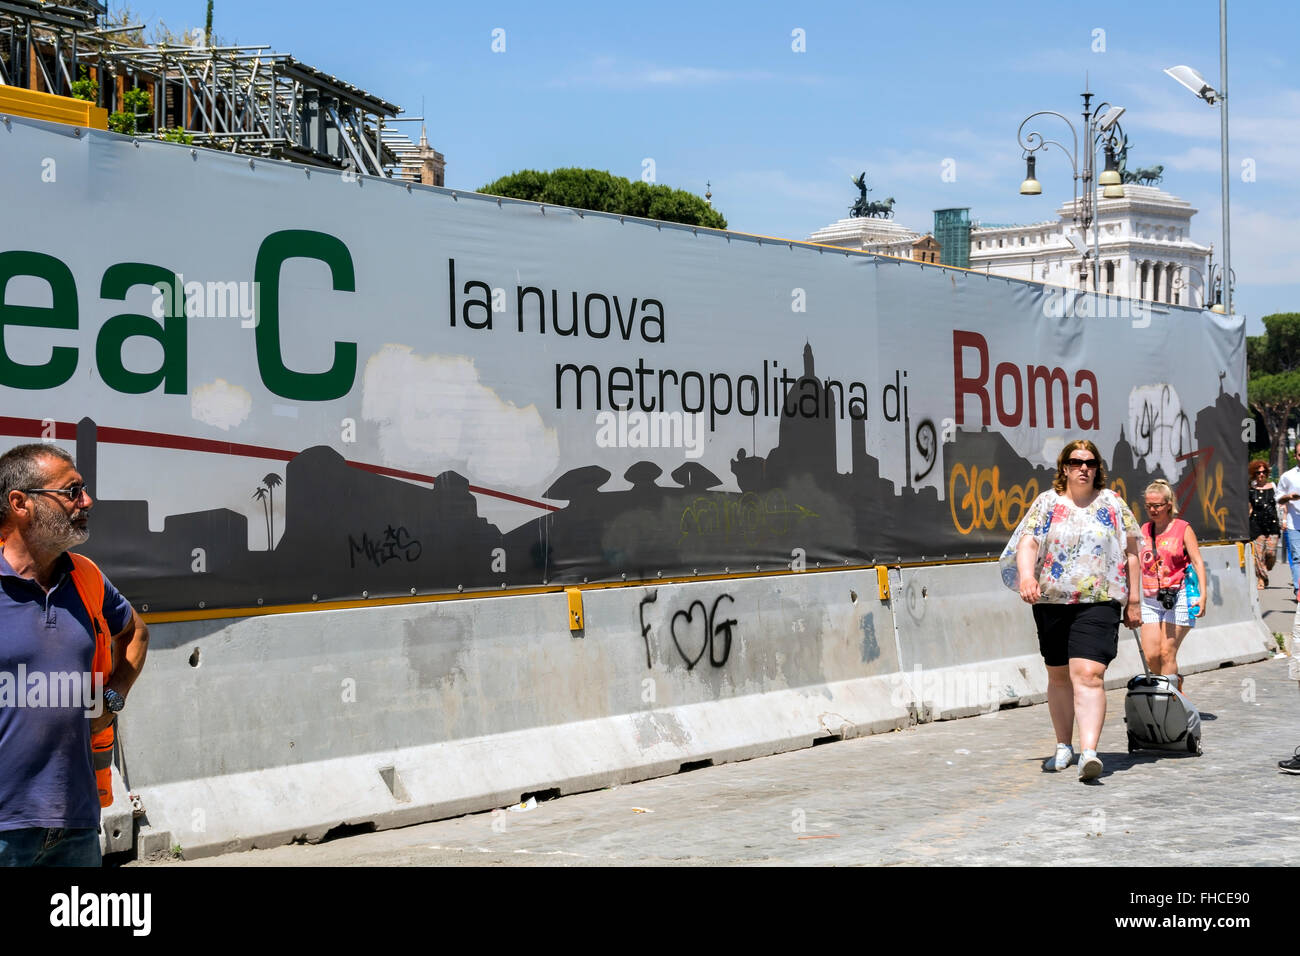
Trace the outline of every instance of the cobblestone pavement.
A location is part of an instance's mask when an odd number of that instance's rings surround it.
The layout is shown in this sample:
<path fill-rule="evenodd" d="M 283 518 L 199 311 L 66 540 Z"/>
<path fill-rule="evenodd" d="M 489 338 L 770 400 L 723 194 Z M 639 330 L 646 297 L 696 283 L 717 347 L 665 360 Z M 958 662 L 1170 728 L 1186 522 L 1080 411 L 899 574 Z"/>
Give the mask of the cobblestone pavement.
<path fill-rule="evenodd" d="M 1275 764 L 1300 745 L 1300 692 L 1284 658 L 1190 676 L 1184 689 L 1205 717 L 1203 757 L 1126 753 L 1122 690 L 1111 691 L 1100 753 L 1106 767 L 1099 780 L 1083 785 L 1074 768 L 1056 775 L 1040 770 L 1054 743 L 1047 709 L 1035 706 L 918 727 L 549 801 L 523 813 L 485 813 L 309 846 L 292 846 L 171 865 L 233 866 L 606 865 L 789 865 L 1300 865 L 1300 777 L 1281 774 Z M 1261 593 L 1270 630 L 1289 633 L 1294 610 L 1285 565 L 1274 571 L 1275 587 Z"/>

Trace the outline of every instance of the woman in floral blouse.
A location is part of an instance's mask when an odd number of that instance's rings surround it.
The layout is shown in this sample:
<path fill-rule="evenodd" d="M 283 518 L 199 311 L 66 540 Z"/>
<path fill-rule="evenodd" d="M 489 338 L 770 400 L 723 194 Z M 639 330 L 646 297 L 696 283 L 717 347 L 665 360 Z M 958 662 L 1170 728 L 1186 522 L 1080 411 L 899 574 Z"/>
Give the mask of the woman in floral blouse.
<path fill-rule="evenodd" d="M 1080 748 L 1079 779 L 1092 780 L 1103 768 L 1096 751 L 1105 715 L 1104 671 L 1117 654 L 1119 621 L 1134 629 L 1140 624 L 1139 525 L 1124 500 L 1106 487 L 1107 480 L 1099 452 L 1090 440 L 1068 442 L 1060 454 L 1053 488 L 1036 498 L 1003 552 L 1000 564 L 1004 583 L 1031 604 L 1048 676 L 1048 707 L 1057 739 L 1057 752 L 1044 763 L 1044 770 L 1065 770 L 1073 760 L 1071 745 L 1076 718 L 1079 726 Z"/>

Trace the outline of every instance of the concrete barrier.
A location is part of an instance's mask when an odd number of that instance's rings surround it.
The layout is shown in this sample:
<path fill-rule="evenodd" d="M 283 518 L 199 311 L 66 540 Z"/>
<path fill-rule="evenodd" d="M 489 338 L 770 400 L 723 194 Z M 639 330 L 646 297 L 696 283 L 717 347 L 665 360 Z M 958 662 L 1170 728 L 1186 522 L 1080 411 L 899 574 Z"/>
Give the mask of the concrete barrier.
<path fill-rule="evenodd" d="M 913 567 L 893 570 L 896 620 L 902 666 L 901 680 L 914 699 L 920 719 L 948 719 L 1046 699 L 1046 678 L 1030 609 L 1001 583 L 996 563 L 984 562 L 972 564 Z"/>
<path fill-rule="evenodd" d="M 1029 610 L 1001 584 L 994 563 L 893 569 L 890 600 L 881 601 L 875 571 L 858 570 L 583 591 L 584 630 L 572 632 L 564 593 L 477 599 L 154 625 L 148 669 L 123 715 L 121 735 L 129 785 L 144 803 L 138 849 L 180 846 L 189 857 L 298 840 L 315 841 L 340 828 L 385 828 L 510 805 L 530 794 L 574 793 L 659 776 L 696 766 L 761 756 L 932 719 L 960 716 L 1045 699 L 1046 681 Z M 1185 673 L 1267 656 L 1252 585 L 1233 547 L 1205 548 L 1210 616 L 1188 639 L 1179 658 Z M 1140 669 L 1126 630 L 1119 659 L 1107 674 L 1112 687 Z M 121 840 L 121 807 L 111 814 Z"/>
<path fill-rule="evenodd" d="M 675 772 L 687 765 L 749 758 L 908 724 L 910 712 L 897 693 L 898 658 L 890 609 L 879 600 L 875 572 L 852 572 L 585 591 L 585 630 L 571 633 L 564 594 L 493 598 L 154 626 L 149 668 L 124 715 L 123 737 L 131 786 L 142 798 L 153 839 L 196 855 L 319 837 L 342 825 L 387 827 L 512 804 L 528 793 L 582 791 Z"/>

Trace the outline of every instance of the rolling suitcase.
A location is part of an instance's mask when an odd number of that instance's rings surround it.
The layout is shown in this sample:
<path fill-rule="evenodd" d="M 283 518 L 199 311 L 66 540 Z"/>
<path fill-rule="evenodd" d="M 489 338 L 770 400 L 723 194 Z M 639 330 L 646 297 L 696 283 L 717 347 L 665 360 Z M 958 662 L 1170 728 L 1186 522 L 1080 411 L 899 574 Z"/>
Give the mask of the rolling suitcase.
<path fill-rule="evenodd" d="M 1138 632 L 1134 630 L 1145 674 L 1134 676 L 1128 683 L 1125 701 L 1125 718 L 1128 734 L 1128 749 L 1131 754 L 1139 749 L 1174 751 L 1201 755 L 1201 719 L 1198 711 L 1177 688 L 1176 677 L 1151 674 L 1142 649 Z"/>

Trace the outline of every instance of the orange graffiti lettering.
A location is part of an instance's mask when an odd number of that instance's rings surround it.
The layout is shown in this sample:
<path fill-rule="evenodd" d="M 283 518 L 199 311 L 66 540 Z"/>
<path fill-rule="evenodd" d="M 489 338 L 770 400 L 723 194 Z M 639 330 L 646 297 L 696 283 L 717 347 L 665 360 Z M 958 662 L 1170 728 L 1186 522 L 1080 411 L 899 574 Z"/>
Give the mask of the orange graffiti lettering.
<path fill-rule="evenodd" d="M 973 465 L 969 470 L 964 464 L 958 463 L 951 468 L 948 489 L 948 497 L 954 526 L 961 535 L 968 535 L 977 528 L 1013 530 L 1020 522 L 1031 503 L 1039 495 L 1038 480 L 1032 477 L 1025 485 L 1015 484 L 1003 489 L 1000 483 L 1000 469 L 996 466 L 985 470 Z"/>

